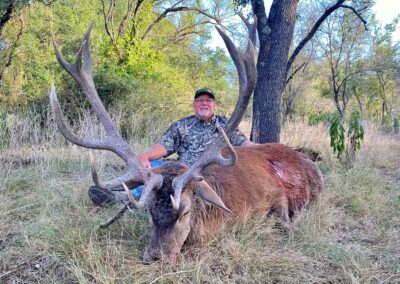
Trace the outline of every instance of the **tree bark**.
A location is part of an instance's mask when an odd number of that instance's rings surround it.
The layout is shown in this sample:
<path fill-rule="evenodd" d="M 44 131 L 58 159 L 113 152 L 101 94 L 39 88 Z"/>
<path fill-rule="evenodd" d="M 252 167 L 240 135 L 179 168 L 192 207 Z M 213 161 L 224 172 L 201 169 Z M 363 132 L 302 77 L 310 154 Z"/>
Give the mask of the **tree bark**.
<path fill-rule="evenodd" d="M 253 123 L 252 127 L 251 140 L 258 143 L 279 142 L 280 138 L 281 124 L 281 98 L 286 78 L 286 67 L 288 60 L 288 55 L 292 40 L 296 18 L 297 0 L 274 0 L 270 10 L 268 20 L 265 14 L 265 8 L 262 0 L 252 0 L 253 12 L 259 17 L 257 28 L 260 41 L 260 47 L 257 64 L 258 80 L 254 93 L 253 106 Z"/>
<path fill-rule="evenodd" d="M 2 31 L 5 25 L 11 18 L 15 10 L 15 4 L 14 2 L 10 2 L 8 5 L 6 10 L 4 14 L 0 16 L 0 36 L 2 33 Z"/>

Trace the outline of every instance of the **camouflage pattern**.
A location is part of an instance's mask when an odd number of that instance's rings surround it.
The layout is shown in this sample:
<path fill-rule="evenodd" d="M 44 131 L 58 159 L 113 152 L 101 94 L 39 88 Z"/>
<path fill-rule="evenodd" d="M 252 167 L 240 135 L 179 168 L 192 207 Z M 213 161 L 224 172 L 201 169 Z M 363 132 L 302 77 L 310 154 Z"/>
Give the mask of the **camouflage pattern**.
<path fill-rule="evenodd" d="M 182 119 L 176 122 L 170 126 L 161 138 L 158 143 L 164 146 L 167 151 L 167 157 L 173 153 L 177 153 L 179 160 L 189 165 L 193 164 L 202 154 L 208 145 L 214 142 L 219 133 L 216 127 L 217 123 L 223 127 L 225 127 L 228 121 L 226 117 L 214 115 L 210 123 L 203 122 L 198 116 L 193 115 Z M 233 146 L 239 146 L 248 139 L 237 128 L 231 135 L 230 140 Z"/>

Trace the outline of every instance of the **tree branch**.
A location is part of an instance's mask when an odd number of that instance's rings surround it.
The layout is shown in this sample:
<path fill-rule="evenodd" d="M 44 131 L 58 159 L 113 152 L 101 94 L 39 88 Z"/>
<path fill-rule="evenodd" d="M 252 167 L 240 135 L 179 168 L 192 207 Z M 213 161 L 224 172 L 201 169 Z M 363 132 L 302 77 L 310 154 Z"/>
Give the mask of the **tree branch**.
<path fill-rule="evenodd" d="M 286 74 L 287 74 L 293 63 L 295 59 L 302 49 L 306 44 L 314 35 L 322 24 L 330 14 L 331 14 L 336 10 L 341 7 L 342 3 L 346 1 L 344 0 L 338 0 L 335 4 L 326 10 L 325 11 L 316 22 L 310 31 L 305 37 L 298 45 L 293 52 L 288 61 L 286 68 Z"/>
<path fill-rule="evenodd" d="M 286 86 L 293 78 L 300 70 L 306 67 L 306 64 L 307 66 L 309 62 L 308 61 L 304 61 L 306 62 L 303 62 L 300 66 L 296 68 L 286 80 L 284 85 Z"/>
<path fill-rule="evenodd" d="M 114 34 L 113 25 L 113 11 L 115 8 L 115 1 L 109 1 L 108 11 L 106 8 L 105 0 L 101 0 L 102 4 L 103 15 L 105 27 L 106 32 L 110 38 L 113 46 L 116 46 L 115 38 Z"/>
<path fill-rule="evenodd" d="M 149 33 L 153 30 L 155 26 L 159 24 L 169 13 L 187 11 L 195 11 L 215 21 L 219 24 L 220 24 L 220 19 L 214 16 L 209 14 L 203 10 L 199 8 L 195 7 L 185 7 L 187 6 L 175 7 L 175 5 L 170 8 L 167 9 L 161 14 L 159 16 L 147 29 L 144 33 L 141 38 L 143 40 L 147 37 Z"/>
<path fill-rule="evenodd" d="M 125 33 L 128 23 L 132 16 L 133 8 L 133 0 L 129 0 L 128 3 L 128 5 L 126 13 L 122 20 L 121 20 L 118 31 L 118 37 L 122 36 Z"/>
<path fill-rule="evenodd" d="M 136 36 L 137 30 L 137 15 L 140 8 L 140 7 L 144 1 L 145 0 L 138 0 L 135 7 L 133 15 L 133 21 L 132 25 L 131 38 L 134 38 Z"/>
<path fill-rule="evenodd" d="M 299 43 L 290 57 L 287 64 L 286 70 L 286 74 L 287 74 L 293 63 L 295 59 L 302 49 L 306 44 L 314 35 L 321 25 L 331 13 L 340 8 L 346 8 L 352 10 L 363 23 L 366 30 L 368 30 L 366 26 L 366 20 L 364 20 L 355 8 L 352 7 L 347 5 L 343 5 L 344 0 L 338 0 L 336 3 L 324 12 L 314 25 L 313 27 L 303 40 Z M 365 8 L 360 10 L 360 11 L 364 10 L 368 7 L 363 7 Z"/>
<path fill-rule="evenodd" d="M 359 13 L 359 11 L 358 11 L 353 7 L 346 5 L 340 5 L 340 7 L 346 8 L 351 10 L 360 20 L 363 24 L 365 29 L 366 30 L 368 31 L 367 24 L 366 26 L 367 22 L 363 17 L 362 19 L 362 17 Z M 363 8 L 362 10 L 364 10 Z"/>
<path fill-rule="evenodd" d="M 263 42 L 267 41 L 268 36 L 271 31 L 271 29 L 268 22 L 268 18 L 266 14 L 265 8 L 264 1 L 260 0 L 251 0 L 252 9 L 257 18 L 257 30 L 259 38 L 260 44 L 262 46 L 261 42 Z"/>

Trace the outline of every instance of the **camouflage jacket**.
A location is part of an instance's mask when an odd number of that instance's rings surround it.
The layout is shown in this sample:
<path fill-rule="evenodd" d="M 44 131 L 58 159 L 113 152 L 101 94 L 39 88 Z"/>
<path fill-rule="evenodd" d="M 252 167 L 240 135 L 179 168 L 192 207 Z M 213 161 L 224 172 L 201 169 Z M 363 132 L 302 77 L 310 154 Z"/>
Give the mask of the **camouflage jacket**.
<path fill-rule="evenodd" d="M 164 146 L 167 151 L 166 157 L 176 152 L 179 160 L 189 165 L 193 164 L 201 155 L 205 150 L 208 145 L 215 141 L 215 140 L 218 135 L 218 131 L 216 127 L 217 123 L 223 127 L 225 127 L 228 121 L 226 117 L 214 115 L 210 123 L 206 123 L 196 116 L 194 115 L 182 119 L 172 124 L 162 136 L 158 143 Z M 248 139 L 237 128 L 231 135 L 230 140 L 233 146 L 239 146 Z"/>

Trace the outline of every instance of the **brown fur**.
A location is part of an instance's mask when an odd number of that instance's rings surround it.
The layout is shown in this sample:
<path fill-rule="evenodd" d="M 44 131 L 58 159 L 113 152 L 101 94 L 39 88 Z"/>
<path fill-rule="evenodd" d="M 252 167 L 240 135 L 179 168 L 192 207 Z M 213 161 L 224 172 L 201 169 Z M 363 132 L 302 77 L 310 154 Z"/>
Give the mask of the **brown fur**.
<path fill-rule="evenodd" d="M 318 167 L 301 153 L 295 151 L 281 144 L 265 144 L 249 147 L 235 147 L 238 155 L 237 163 L 231 167 L 225 167 L 214 164 L 207 167 L 202 171 L 204 178 L 231 211 L 230 214 L 211 204 L 206 204 L 196 193 L 196 182 L 192 182 L 187 186 L 182 194 L 180 207 L 178 211 L 172 209 L 169 195 L 174 194 L 171 185 L 173 177 L 186 171 L 187 166 L 174 162 L 153 170 L 164 175 L 164 185 L 155 195 L 149 206 L 149 210 L 153 223 L 153 230 L 152 239 L 145 253 L 144 260 L 149 261 L 160 259 L 175 261 L 175 257 L 182 247 L 183 243 L 193 243 L 205 241 L 208 237 L 221 231 L 224 226 L 228 224 L 255 214 L 266 214 L 274 211 L 283 221 L 291 222 L 302 209 L 307 207 L 310 202 L 318 197 L 319 193 L 323 190 L 323 179 Z"/>

